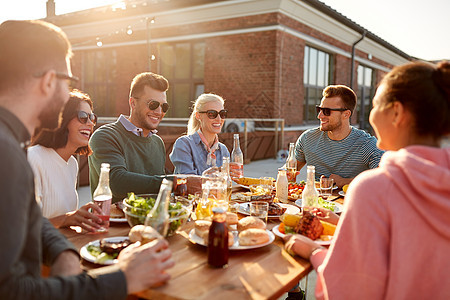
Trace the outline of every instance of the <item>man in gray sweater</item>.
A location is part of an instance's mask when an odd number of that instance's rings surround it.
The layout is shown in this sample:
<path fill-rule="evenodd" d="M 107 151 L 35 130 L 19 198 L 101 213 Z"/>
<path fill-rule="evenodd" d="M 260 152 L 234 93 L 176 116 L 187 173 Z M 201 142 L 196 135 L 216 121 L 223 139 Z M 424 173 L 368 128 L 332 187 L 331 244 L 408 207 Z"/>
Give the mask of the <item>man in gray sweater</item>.
<path fill-rule="evenodd" d="M 6 21 L 0 25 L 0 168 L 3 172 L 0 176 L 0 229 L 1 252 L 0 267 L 0 299 L 124 299 L 129 294 L 138 292 L 167 281 L 170 276 L 164 271 L 174 265 L 167 241 L 162 240 L 140 246 L 134 245 L 128 248 L 120 255 L 118 264 L 85 273 L 81 273 L 78 252 L 43 216 L 35 199 L 33 173 L 26 157 L 26 149 L 31 135 L 37 127 L 51 128 L 56 126 L 59 112 L 69 97 L 69 82 L 77 79 L 71 75 L 70 63 L 71 49 L 69 41 L 60 28 L 42 21 Z M 51 278 L 41 278 L 40 268 L 43 263 L 51 267 Z"/>

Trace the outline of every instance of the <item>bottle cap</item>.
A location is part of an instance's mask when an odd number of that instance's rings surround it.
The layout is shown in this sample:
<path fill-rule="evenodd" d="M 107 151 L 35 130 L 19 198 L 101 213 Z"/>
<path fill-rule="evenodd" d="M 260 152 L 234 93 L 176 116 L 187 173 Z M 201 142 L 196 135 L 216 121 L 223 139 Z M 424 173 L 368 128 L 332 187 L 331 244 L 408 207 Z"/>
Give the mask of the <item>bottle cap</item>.
<path fill-rule="evenodd" d="M 220 213 L 222 214 L 226 212 L 226 210 L 222 207 L 221 207 L 215 206 L 217 207 L 213 207 L 212 210 L 213 213 Z"/>

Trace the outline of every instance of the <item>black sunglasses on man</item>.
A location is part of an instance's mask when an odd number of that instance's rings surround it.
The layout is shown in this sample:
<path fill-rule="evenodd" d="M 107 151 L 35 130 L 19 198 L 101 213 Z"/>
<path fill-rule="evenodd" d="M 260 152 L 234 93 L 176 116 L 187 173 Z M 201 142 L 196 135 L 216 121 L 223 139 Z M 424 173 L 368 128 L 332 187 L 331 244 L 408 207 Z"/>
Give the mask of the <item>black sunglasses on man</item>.
<path fill-rule="evenodd" d="M 151 100 L 147 102 L 147 105 L 150 110 L 155 110 L 161 105 L 162 112 L 165 113 L 167 112 L 170 107 L 168 103 L 161 103 L 155 100 Z M 138 100 L 140 100 L 140 98 L 132 96 L 134 98 Z"/>
<path fill-rule="evenodd" d="M 324 107 L 316 106 L 316 110 L 317 114 L 319 114 L 321 110 L 325 116 L 329 116 L 331 115 L 331 111 L 345 111 L 349 109 L 343 108 L 328 108 Z"/>

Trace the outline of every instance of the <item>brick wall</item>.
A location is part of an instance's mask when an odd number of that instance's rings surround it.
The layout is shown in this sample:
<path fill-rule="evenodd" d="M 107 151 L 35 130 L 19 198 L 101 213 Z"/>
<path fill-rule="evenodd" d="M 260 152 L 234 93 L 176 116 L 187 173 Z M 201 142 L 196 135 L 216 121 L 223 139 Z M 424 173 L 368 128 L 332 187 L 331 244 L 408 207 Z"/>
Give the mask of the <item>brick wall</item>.
<path fill-rule="evenodd" d="M 277 32 L 277 50 L 276 89 L 276 100 L 275 104 L 279 112 L 276 118 L 285 118 L 286 125 L 293 124 L 303 124 L 303 101 L 304 97 L 303 78 L 303 67 L 305 42 L 298 38 L 283 32 Z"/>
<path fill-rule="evenodd" d="M 305 41 L 280 31 L 267 31 L 209 38 L 205 40 L 206 47 L 205 56 L 205 91 L 217 93 L 225 97 L 230 117 L 286 118 L 286 125 L 303 124 L 303 60 Z M 171 27 L 152 30 L 152 37 L 158 37 L 246 28 L 264 25 L 282 24 L 350 52 L 351 47 L 304 24 L 278 13 L 267 14 L 192 24 L 181 27 Z M 145 45 L 117 47 L 117 63 L 114 81 L 116 90 L 115 103 L 116 115 L 129 112 L 128 101 L 129 85 L 135 75 L 148 69 L 148 64 L 146 60 L 147 50 Z M 349 84 L 350 58 L 334 54 L 333 83 Z M 81 55 L 77 52 L 74 58 L 74 74 L 81 74 Z M 141 31 L 124 38 L 128 40 L 144 38 L 146 33 Z M 111 41 L 123 41 L 123 37 L 111 36 Z M 374 57 L 373 61 L 388 67 L 392 67 Z M 357 50 L 357 55 L 367 58 L 367 54 Z M 158 70 L 154 61 L 153 70 Z M 157 45 L 153 45 L 154 53 Z M 355 76 L 355 90 L 357 85 Z"/>
<path fill-rule="evenodd" d="M 229 117 L 240 118 L 258 117 L 263 118 L 274 118 L 273 107 L 275 99 L 276 53 L 276 35 L 274 31 L 225 36 L 212 38 L 206 41 L 204 82 L 206 91 L 221 94 L 226 100 L 226 106 L 229 112 Z"/>

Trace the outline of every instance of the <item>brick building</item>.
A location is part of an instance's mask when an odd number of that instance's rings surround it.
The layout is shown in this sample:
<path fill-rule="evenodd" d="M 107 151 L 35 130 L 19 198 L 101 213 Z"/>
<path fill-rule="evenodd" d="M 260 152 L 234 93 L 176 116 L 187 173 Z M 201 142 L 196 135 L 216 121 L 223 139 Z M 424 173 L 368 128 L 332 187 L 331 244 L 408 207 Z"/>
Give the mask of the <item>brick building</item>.
<path fill-rule="evenodd" d="M 367 118 L 375 88 L 381 77 L 394 66 L 411 61 L 411 57 L 318 0 L 137 0 L 123 2 L 116 5 L 98 8 L 52 17 L 51 4 L 48 20 L 62 27 L 72 42 L 74 51 L 73 72 L 82 78 L 79 88 L 88 92 L 94 100 L 96 114 L 112 117 L 128 113 L 128 96 L 130 80 L 138 73 L 150 70 L 168 77 L 171 86 L 168 95 L 168 101 L 171 107 L 166 117 L 185 118 L 189 116 L 191 103 L 201 92 L 212 92 L 224 96 L 230 118 L 283 118 L 286 125 L 286 141 L 292 141 L 305 129 L 318 124 L 314 108 L 320 101 L 322 88 L 330 84 L 345 84 L 353 87 L 359 98 L 358 111 L 353 115 L 352 123 L 368 130 Z M 354 71 L 352 84 L 350 83 L 352 64 Z"/>

